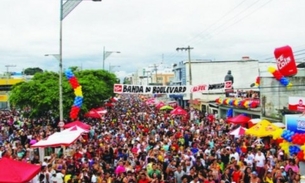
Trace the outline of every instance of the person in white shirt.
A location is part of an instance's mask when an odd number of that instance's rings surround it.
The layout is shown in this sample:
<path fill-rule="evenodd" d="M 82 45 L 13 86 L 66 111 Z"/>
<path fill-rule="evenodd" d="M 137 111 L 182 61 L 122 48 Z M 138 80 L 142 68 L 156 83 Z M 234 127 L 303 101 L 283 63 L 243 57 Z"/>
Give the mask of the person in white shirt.
<path fill-rule="evenodd" d="M 181 179 L 186 173 L 184 170 L 183 171 L 181 166 L 178 166 L 176 171 L 174 173 L 175 182 L 178 183 L 182 183 L 182 179 Z"/>
<path fill-rule="evenodd" d="M 97 179 L 96 172 L 93 172 L 93 175 L 91 177 L 91 183 L 97 183 Z"/>
<path fill-rule="evenodd" d="M 265 163 L 266 159 L 264 154 L 259 150 L 258 151 L 255 156 L 254 161 L 255 159 L 256 170 L 258 174 L 259 177 L 263 177 L 265 173 Z"/>
<path fill-rule="evenodd" d="M 250 150 L 247 155 L 246 153 L 246 156 L 244 160 L 247 164 L 247 166 L 253 167 L 254 158 L 256 157 L 254 155 Z"/>
<path fill-rule="evenodd" d="M 62 172 L 57 172 L 55 178 L 51 180 L 53 180 L 53 183 L 64 183 L 64 174 L 60 173 Z"/>
<path fill-rule="evenodd" d="M 235 148 L 231 148 L 231 152 L 229 158 L 230 160 L 233 156 L 238 163 L 240 159 L 240 158 L 239 154 L 236 152 Z"/>

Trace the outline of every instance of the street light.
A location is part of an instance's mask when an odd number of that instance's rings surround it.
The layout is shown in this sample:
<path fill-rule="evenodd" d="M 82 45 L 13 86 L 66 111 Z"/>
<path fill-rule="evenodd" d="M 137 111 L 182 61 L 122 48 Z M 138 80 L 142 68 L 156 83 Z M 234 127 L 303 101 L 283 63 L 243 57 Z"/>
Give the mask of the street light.
<path fill-rule="evenodd" d="M 106 58 L 107 58 L 113 53 L 122 53 L 119 51 L 105 51 L 105 46 L 103 49 L 103 69 L 104 71 L 105 62 Z"/>
<path fill-rule="evenodd" d="M 16 65 L 5 65 L 6 69 L 6 77 L 7 75 L 6 80 L 6 84 L 8 87 L 9 83 L 10 73 L 9 72 L 9 68 L 14 67 L 16 67 Z M 7 100 L 7 107 L 10 111 L 9 93 L 8 89 L 6 92 Z"/>
<path fill-rule="evenodd" d="M 60 98 L 59 102 L 60 114 L 60 120 L 58 126 L 62 129 L 64 125 L 63 118 L 63 113 L 62 94 L 62 75 L 63 71 L 62 62 L 62 49 L 63 45 L 62 41 L 63 33 L 63 22 L 64 18 L 68 16 L 76 7 L 76 6 L 80 4 L 83 0 L 66 0 L 64 3 L 64 0 L 60 0 L 60 17 L 59 36 L 59 54 L 52 54 L 55 58 L 59 60 L 59 92 Z M 101 0 L 91 0 L 97 2 L 101 2 Z"/>
<path fill-rule="evenodd" d="M 62 129 L 61 125 L 62 126 L 64 125 L 63 122 L 63 99 L 62 84 L 63 80 L 62 77 L 62 73 L 63 69 L 62 67 L 61 58 L 60 54 L 45 54 L 45 56 L 52 56 L 59 61 L 59 115 L 60 119 L 59 123 L 59 127 Z"/>

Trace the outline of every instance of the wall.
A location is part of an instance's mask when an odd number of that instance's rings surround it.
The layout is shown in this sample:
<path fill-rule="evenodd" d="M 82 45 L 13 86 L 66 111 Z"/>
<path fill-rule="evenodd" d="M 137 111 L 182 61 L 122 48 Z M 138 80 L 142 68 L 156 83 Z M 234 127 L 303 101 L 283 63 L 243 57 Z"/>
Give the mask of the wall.
<path fill-rule="evenodd" d="M 258 61 L 254 60 L 239 60 L 235 61 L 219 61 L 197 62 L 192 62 L 191 66 L 192 68 L 192 85 L 207 84 L 214 84 L 224 82 L 224 78 L 228 71 L 231 70 L 234 77 L 234 82 L 233 87 L 236 88 L 249 89 L 251 84 L 255 82 L 256 77 L 259 75 L 258 70 L 259 66 Z M 193 98 L 202 98 L 202 93 L 198 92 L 193 94 Z M 186 62 L 186 79 L 188 85 L 188 81 L 189 73 L 188 65 Z M 189 94 L 185 94 L 184 100 L 189 100 Z M 215 90 L 209 91 L 203 93 L 216 92 L 220 92 Z M 205 96 L 205 100 L 208 100 L 210 98 L 207 96 Z"/>
<path fill-rule="evenodd" d="M 260 83 L 261 100 L 262 108 L 262 116 L 266 117 L 275 118 L 282 120 L 282 116 L 281 112 L 278 111 L 284 108 L 282 107 L 288 107 L 288 100 L 289 96 L 304 97 L 305 95 L 305 72 L 304 70 L 300 70 L 297 76 L 289 77 L 290 82 L 294 85 L 289 89 L 288 89 L 280 84 L 279 82 L 272 77 L 262 77 Z"/>
<path fill-rule="evenodd" d="M 13 85 L 20 82 L 24 81 L 24 79 L 23 78 L 13 79 L 15 78 L 12 78 L 8 79 L 0 79 L 0 85 Z"/>

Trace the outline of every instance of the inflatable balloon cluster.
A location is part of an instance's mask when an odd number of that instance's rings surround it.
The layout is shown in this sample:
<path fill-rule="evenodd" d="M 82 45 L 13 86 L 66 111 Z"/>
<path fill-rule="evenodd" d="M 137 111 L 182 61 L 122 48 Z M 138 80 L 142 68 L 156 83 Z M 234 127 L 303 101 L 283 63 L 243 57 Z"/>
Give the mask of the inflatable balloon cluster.
<path fill-rule="evenodd" d="M 237 107 L 246 108 L 256 108 L 260 105 L 260 101 L 256 99 L 243 99 L 229 98 L 221 99 L 223 98 L 219 98 L 215 100 L 216 103 L 221 104 L 233 106 Z"/>
<path fill-rule="evenodd" d="M 277 129 L 273 134 L 273 139 L 282 140 L 282 141 L 279 145 L 282 150 L 283 150 L 285 154 L 291 155 L 293 154 L 297 155 L 298 159 L 301 161 L 305 161 L 305 134 L 301 133 L 296 133 L 290 130 Z"/>
<path fill-rule="evenodd" d="M 292 137 L 294 134 L 294 132 L 289 130 L 284 130 L 281 136 L 283 139 L 289 142 L 292 142 Z"/>
<path fill-rule="evenodd" d="M 274 67 L 270 66 L 268 69 L 268 73 L 269 71 L 277 81 L 278 81 L 284 86 L 288 88 L 289 88 L 293 85 L 292 84 L 289 80 L 289 79 L 285 77 Z"/>
<path fill-rule="evenodd" d="M 290 147 L 289 145 L 289 153 L 292 154 L 297 154 L 301 151 L 300 147 L 295 145 L 291 145 Z"/>
<path fill-rule="evenodd" d="M 305 141 L 305 134 L 297 133 L 295 133 L 292 137 L 292 143 L 295 144 L 300 145 L 304 145 Z"/>
<path fill-rule="evenodd" d="M 74 90 L 75 97 L 73 105 L 70 112 L 70 118 L 72 119 L 76 119 L 81 108 L 83 102 L 83 98 L 82 89 L 77 79 L 73 73 L 72 70 L 68 69 L 65 71 L 65 75 L 67 79 L 68 79 L 71 86 Z"/>
<path fill-rule="evenodd" d="M 260 84 L 260 77 L 257 77 L 255 82 L 255 86 L 257 86 L 257 88 Z"/>
<path fill-rule="evenodd" d="M 279 144 L 280 148 L 284 151 L 285 154 L 289 154 L 290 153 L 289 150 L 290 143 L 286 141 L 283 141 L 283 142 Z"/>

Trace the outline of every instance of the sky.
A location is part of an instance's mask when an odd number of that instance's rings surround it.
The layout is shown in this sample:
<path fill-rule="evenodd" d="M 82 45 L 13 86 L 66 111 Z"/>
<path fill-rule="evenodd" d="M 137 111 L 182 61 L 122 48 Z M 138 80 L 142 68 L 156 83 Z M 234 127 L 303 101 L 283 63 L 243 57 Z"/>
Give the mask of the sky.
<path fill-rule="evenodd" d="M 104 0 L 100 2 L 93 2 L 89 0 L 83 0 L 63 21 L 63 67 L 77 66 L 86 69 L 103 69 L 103 47 L 107 51 L 117 51 L 121 53 L 112 53 L 105 61 L 105 70 L 112 66 L 112 71 L 118 74 L 120 78 L 150 64 L 158 64 L 162 63 L 170 65 L 189 58 L 186 51 L 177 52 L 175 48 L 191 46 L 191 59 L 237 60 L 244 56 L 249 56 L 254 59 L 265 60 L 273 60 L 273 52 L 275 48 L 290 44 L 294 51 L 297 59 L 305 59 L 305 23 L 303 19 L 305 15 L 305 1 L 297 0 L 173 0 Z M 59 54 L 59 28 L 60 0 L 0 0 L 0 61 L 2 66 L 0 72 L 6 71 L 5 65 L 16 65 L 9 70 L 17 72 L 29 67 L 39 67 L 45 70 L 58 71 L 58 61 L 54 58 L 45 54 Z"/>

